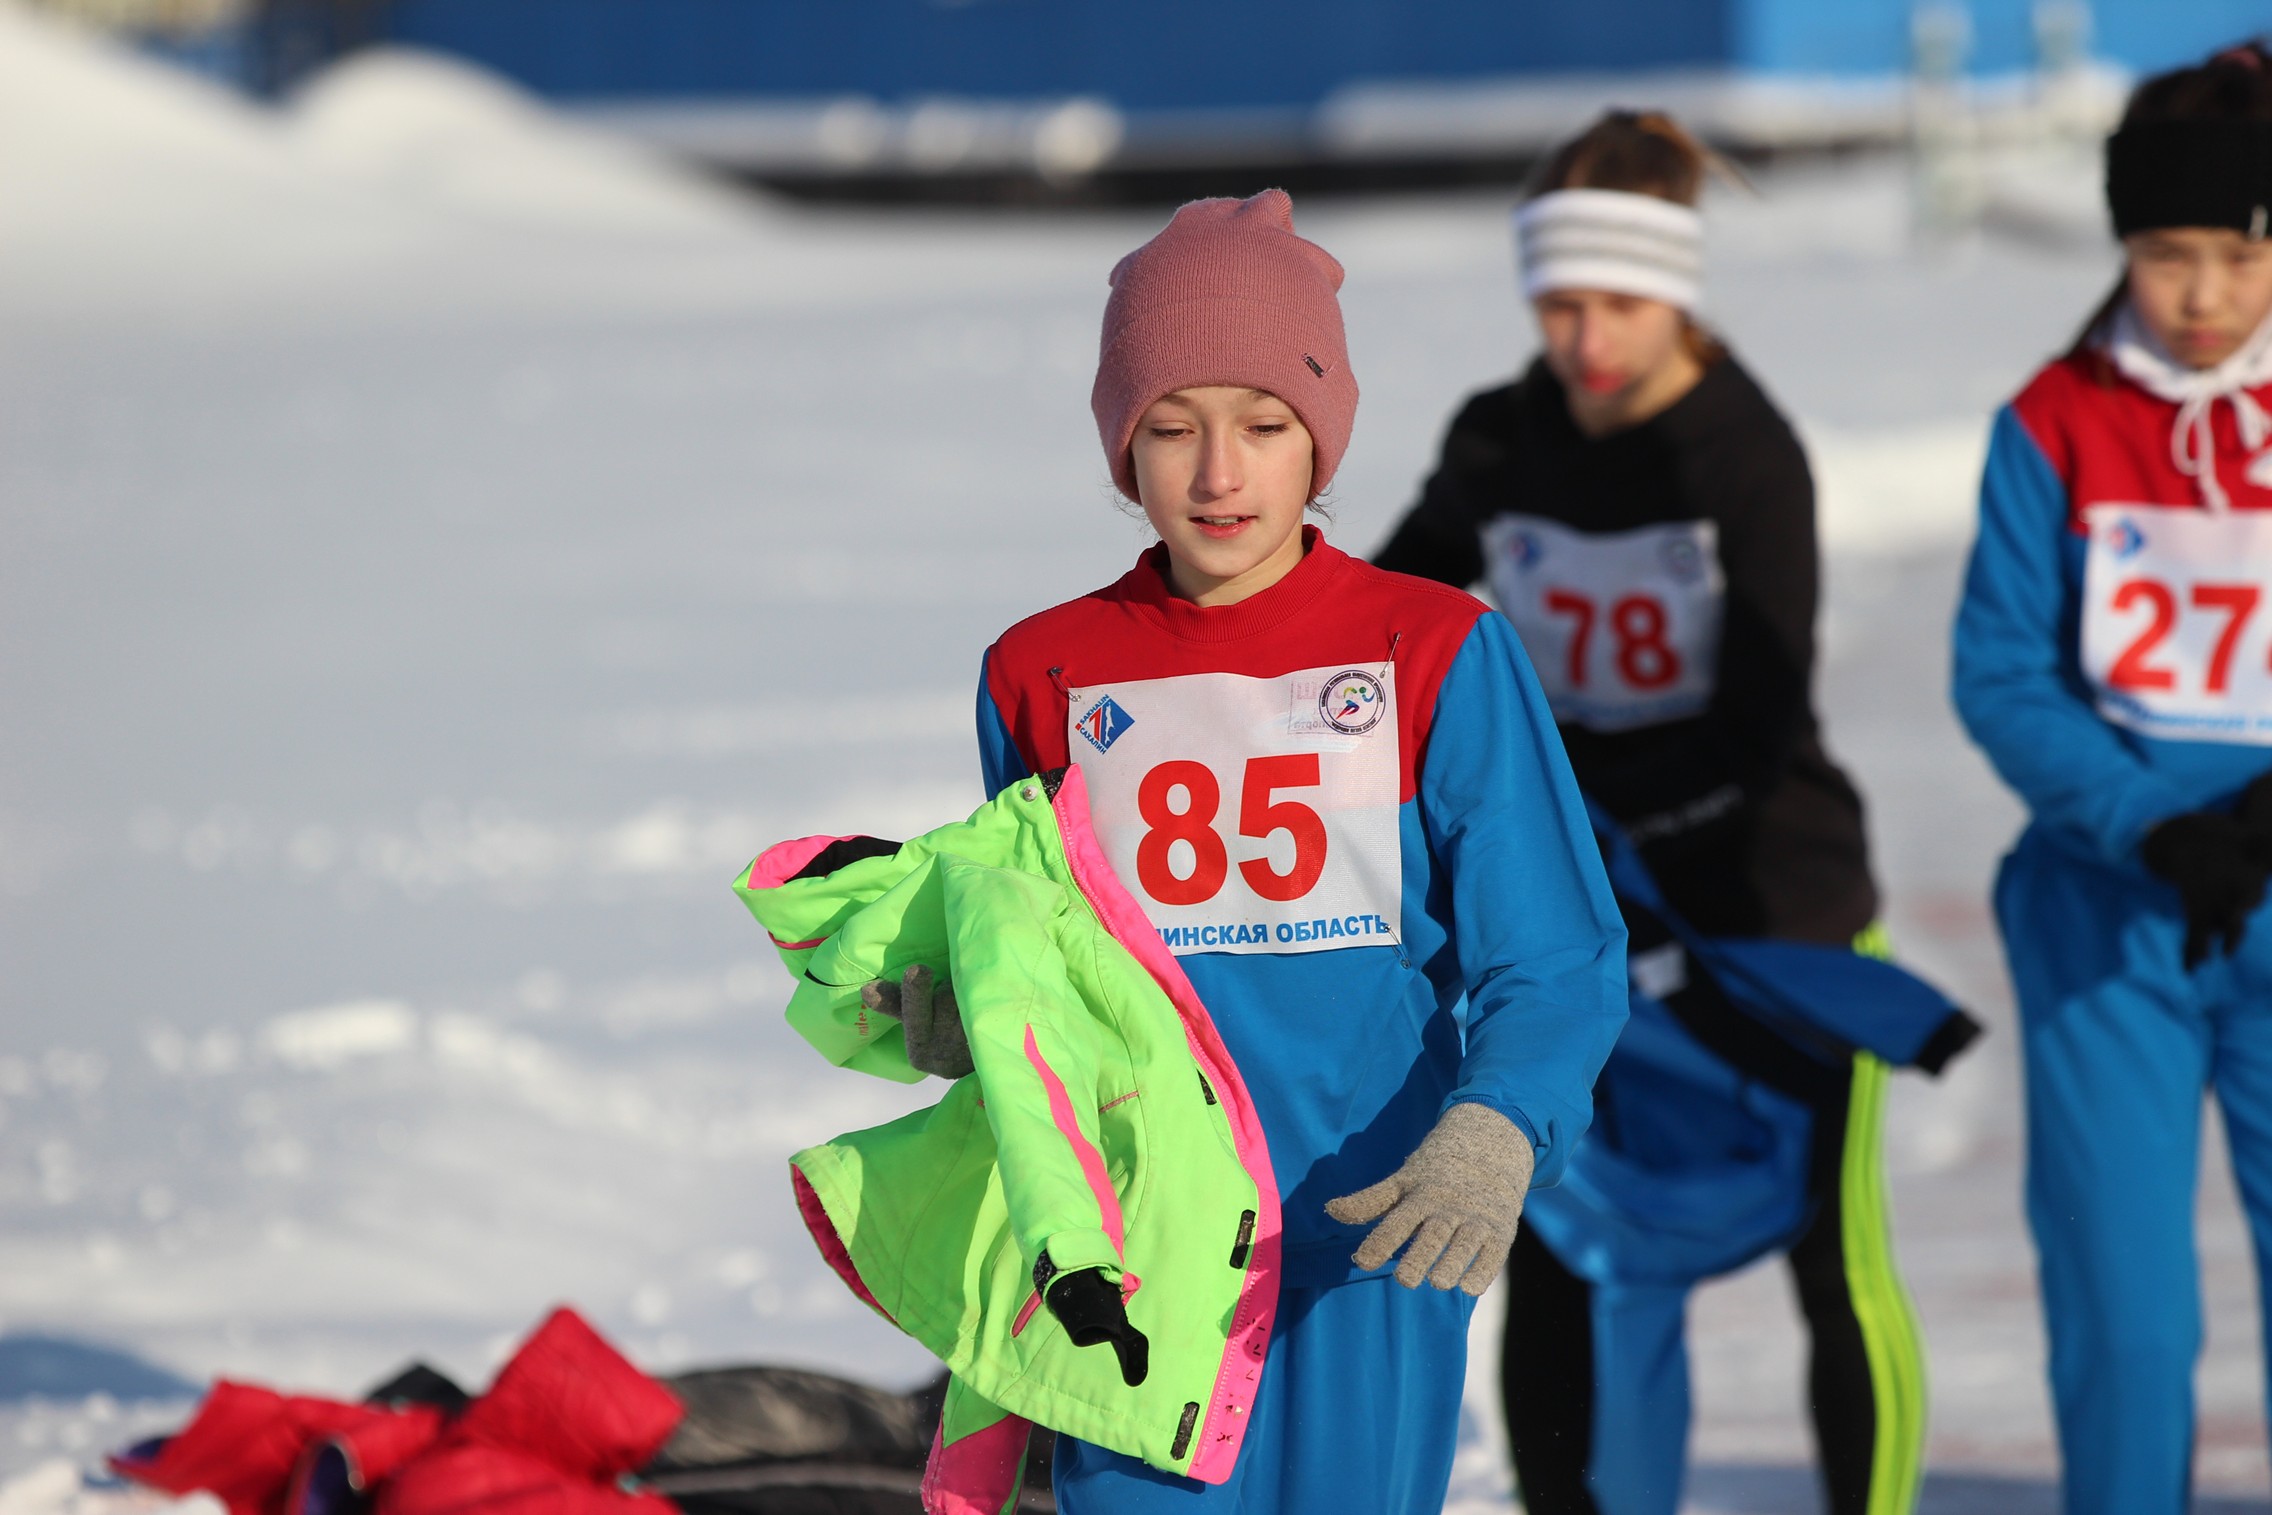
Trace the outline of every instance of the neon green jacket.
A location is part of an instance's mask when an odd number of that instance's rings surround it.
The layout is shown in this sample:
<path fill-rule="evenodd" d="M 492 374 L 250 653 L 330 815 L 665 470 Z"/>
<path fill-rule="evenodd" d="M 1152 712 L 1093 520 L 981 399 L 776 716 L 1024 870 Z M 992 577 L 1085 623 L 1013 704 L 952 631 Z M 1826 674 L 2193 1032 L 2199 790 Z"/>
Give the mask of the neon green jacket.
<path fill-rule="evenodd" d="M 1182 971 L 1113 874 L 1090 827 L 1085 787 L 1077 767 L 1009 787 L 970 818 L 903 844 L 816 836 L 770 848 L 735 885 L 799 979 L 787 1010 L 790 1023 L 832 1063 L 914 1082 L 897 1022 L 861 1006 L 859 987 L 924 963 L 953 984 L 976 1069 L 929 1109 L 807 1149 L 791 1159 L 797 1201 L 822 1252 L 856 1294 L 943 1359 L 955 1379 L 925 1485 L 927 1510 L 992 1514 L 1012 1504 L 1031 1422 L 1205 1482 L 1226 1479 L 1250 1417 L 1278 1300 L 1278 1196 L 1259 1120 L 1239 1074 Z M 1034 1279 L 1044 1255 L 1059 1273 L 1095 1267 L 1120 1284 L 1130 1321 L 1151 1340 L 1149 1377 L 1128 1388 L 1109 1349 L 1074 1347 L 1042 1302 Z"/>

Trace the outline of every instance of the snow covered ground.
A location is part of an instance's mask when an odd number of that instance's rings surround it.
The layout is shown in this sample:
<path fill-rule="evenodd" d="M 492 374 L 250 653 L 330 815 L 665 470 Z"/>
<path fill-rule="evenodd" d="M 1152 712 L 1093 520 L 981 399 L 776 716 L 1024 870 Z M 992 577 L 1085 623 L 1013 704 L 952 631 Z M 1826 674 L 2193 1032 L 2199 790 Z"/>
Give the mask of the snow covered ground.
<path fill-rule="evenodd" d="M 797 1145 L 901 1110 L 920 1094 L 827 1070 L 779 1022 L 785 979 L 726 887 L 736 867 L 773 839 L 835 827 L 901 834 L 958 815 L 981 798 L 966 724 L 979 649 L 1012 618 L 1118 573 L 1143 537 L 1111 504 L 1085 402 L 1106 269 L 1163 217 L 792 211 L 727 192 L 559 124 L 492 83 L 428 60 L 365 59 L 277 117 L 53 33 L 0 3 L 0 1315 L 0 1326 L 121 1344 L 176 1371 L 353 1392 L 416 1354 L 478 1383 L 551 1302 L 574 1301 L 651 1369 L 760 1357 L 912 1383 L 925 1362 L 826 1275 L 795 1222 L 781 1167 Z M 1940 1086 L 1904 1081 L 1888 1135 L 1903 1244 L 1935 1362 L 1933 1515 L 2051 1511 L 2054 1467 L 2018 1186 L 2016 1065 L 1985 885 L 2019 817 L 1946 713 L 1945 636 L 1987 413 L 2100 294 L 2113 265 L 2090 241 L 1913 249 L 1900 170 L 1860 162 L 1780 173 L 1714 204 L 1713 312 L 1806 428 L 1822 478 L 1831 564 L 1823 692 L 1832 744 L 1862 778 L 1901 945 L 1999 1030 Z M 1369 548 L 1408 498 L 1458 397 L 1515 367 L 1531 339 L 1513 292 L 1501 196 L 1303 204 L 1301 226 L 1341 257 L 1364 410 L 1335 498 L 1337 541 Z M 1699 1295 L 1696 1510 L 1772 1515 L 1813 1509 L 1788 1290 L 1768 1266 Z M 2222 1168 L 2204 1186 L 2203 1250 L 2213 1329 L 2201 1381 L 2204 1509 L 2261 1509 L 2268 1481 L 2251 1271 Z M 0 1405 L 1 1511 L 62 1510 L 54 1468 L 179 1411 L 100 1400 Z M 1489 1415 L 1472 1415 L 1454 1508 L 1506 1508 Z"/>

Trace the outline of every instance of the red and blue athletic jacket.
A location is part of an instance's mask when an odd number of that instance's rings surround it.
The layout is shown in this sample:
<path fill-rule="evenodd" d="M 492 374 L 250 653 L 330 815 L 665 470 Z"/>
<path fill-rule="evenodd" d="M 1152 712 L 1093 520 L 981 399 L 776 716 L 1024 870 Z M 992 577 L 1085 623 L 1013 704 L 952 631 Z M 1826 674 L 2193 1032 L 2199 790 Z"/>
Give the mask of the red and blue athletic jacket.
<path fill-rule="evenodd" d="M 2132 869 L 2143 834 L 2171 815 L 2219 803 L 2272 765 L 2272 502 L 2272 474 L 2243 447 L 2232 405 L 2221 399 L 2209 408 L 2217 476 L 2231 502 L 2223 513 L 2202 505 L 2200 485 L 2173 460 L 2172 433 L 2179 407 L 2131 383 L 2096 349 L 2087 347 L 2047 365 L 1995 419 L 1981 492 L 1979 530 L 1955 627 L 1953 696 L 1963 722 L 2005 780 L 2029 806 L 2040 831 L 2077 855 Z M 2272 405 L 2271 385 L 2254 395 Z"/>
<path fill-rule="evenodd" d="M 1323 1204 L 1392 1173 L 1452 1102 L 1483 1102 L 1515 1121 L 1535 1144 L 1540 1183 L 1552 1183 L 1592 1118 L 1591 1087 L 1626 1018 L 1624 929 L 1549 709 L 1506 622 L 1465 592 L 1367 566 L 1308 531 L 1305 559 L 1277 585 L 1236 605 L 1203 609 L 1171 594 L 1158 546 L 1115 584 L 1014 625 L 985 654 L 978 697 L 979 744 L 989 794 L 1027 775 L 1080 763 L 1098 834 L 1112 865 L 1190 978 L 1251 1088 L 1281 1188 L 1287 1283 L 1312 1287 L 1347 1279 L 1361 1231 L 1330 1221 Z"/>

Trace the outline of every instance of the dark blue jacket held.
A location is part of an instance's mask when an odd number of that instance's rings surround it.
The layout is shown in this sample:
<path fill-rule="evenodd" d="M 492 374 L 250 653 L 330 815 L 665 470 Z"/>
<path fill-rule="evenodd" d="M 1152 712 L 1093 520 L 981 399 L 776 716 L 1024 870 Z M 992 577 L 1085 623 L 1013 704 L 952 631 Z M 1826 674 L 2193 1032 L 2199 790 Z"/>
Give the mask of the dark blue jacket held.
<path fill-rule="evenodd" d="M 1809 1182 L 1818 1120 L 1843 1112 L 1857 1051 L 1936 1074 L 1978 1035 L 1979 1025 L 1931 985 L 1891 963 L 1839 948 L 1766 939 L 1705 936 L 1671 910 L 1639 856 L 1598 807 L 1593 813 L 1612 885 L 1630 931 L 1630 1019 L 1595 1088 L 1597 1121 L 1572 1156 L 1560 1186 L 1534 1194 L 1525 1219 L 1564 1266 L 1595 1283 L 1683 1285 L 1735 1269 L 1795 1241 L 1813 1216 L 1815 1187 Z"/>

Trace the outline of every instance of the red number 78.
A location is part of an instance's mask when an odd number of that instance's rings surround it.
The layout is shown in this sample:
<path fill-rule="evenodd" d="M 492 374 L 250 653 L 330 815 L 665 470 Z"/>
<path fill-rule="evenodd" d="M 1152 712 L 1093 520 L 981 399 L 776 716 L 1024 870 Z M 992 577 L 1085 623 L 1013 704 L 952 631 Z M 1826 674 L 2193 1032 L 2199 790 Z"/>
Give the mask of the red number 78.
<path fill-rule="evenodd" d="M 1680 676 L 1681 660 L 1667 639 L 1668 616 L 1664 603 L 1652 594 L 1636 593 L 1623 596 L 1611 605 L 1608 620 L 1616 642 L 1614 662 L 1625 684 L 1639 690 L 1663 689 Z M 1574 625 L 1568 651 L 1567 682 L 1572 689 L 1583 689 L 1588 683 L 1588 655 L 1598 607 L 1592 598 L 1566 589 L 1554 588 L 1546 590 L 1541 603 L 1550 614 L 1572 618 Z"/>

